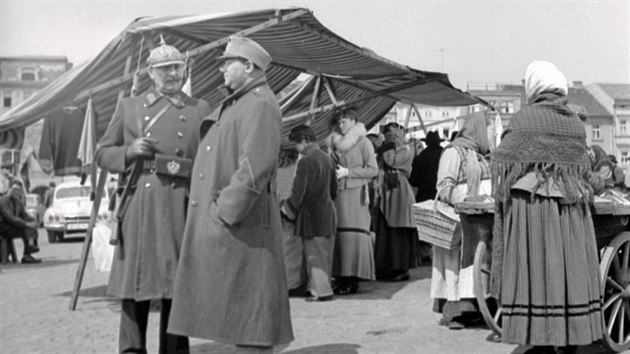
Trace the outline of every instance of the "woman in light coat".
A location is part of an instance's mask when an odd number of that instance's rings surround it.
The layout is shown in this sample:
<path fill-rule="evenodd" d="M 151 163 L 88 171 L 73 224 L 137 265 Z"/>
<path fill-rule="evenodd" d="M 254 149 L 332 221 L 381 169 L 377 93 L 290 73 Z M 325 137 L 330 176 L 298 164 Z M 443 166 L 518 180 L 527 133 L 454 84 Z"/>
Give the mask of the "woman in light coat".
<path fill-rule="evenodd" d="M 339 192 L 335 204 L 337 212 L 337 231 L 333 261 L 333 275 L 335 279 L 334 292 L 339 295 L 353 294 L 358 291 L 359 279 L 375 280 L 375 271 L 373 242 L 370 230 L 370 221 L 368 184 L 372 178 L 378 175 L 378 168 L 372 143 L 366 137 L 367 132 L 363 124 L 357 121 L 359 113 L 353 108 L 336 111 L 333 117 L 335 128 L 331 136 L 332 156 L 337 165 L 337 175 Z"/>

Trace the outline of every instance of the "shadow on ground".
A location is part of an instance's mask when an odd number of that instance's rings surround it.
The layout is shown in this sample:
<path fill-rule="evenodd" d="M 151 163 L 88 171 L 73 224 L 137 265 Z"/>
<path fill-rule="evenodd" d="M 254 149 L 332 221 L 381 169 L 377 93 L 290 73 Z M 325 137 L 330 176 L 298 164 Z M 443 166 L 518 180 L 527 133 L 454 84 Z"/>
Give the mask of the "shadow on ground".
<path fill-rule="evenodd" d="M 345 343 L 334 343 L 289 350 L 283 350 L 281 346 L 276 346 L 274 353 L 291 354 L 328 354 L 332 353 L 339 354 L 357 354 L 361 345 Z M 191 346 L 191 354 L 228 354 L 235 353 L 234 346 L 215 342 L 205 343 Z"/>
<path fill-rule="evenodd" d="M 398 292 L 415 281 L 430 279 L 432 270 L 430 266 L 423 266 L 410 270 L 410 279 L 407 281 L 394 282 L 378 281 L 366 281 L 360 282 L 359 291 L 353 295 L 335 296 L 335 300 L 342 300 L 346 299 L 357 300 L 389 300 Z"/>
<path fill-rule="evenodd" d="M 8 263 L 0 265 L 0 269 L 6 270 L 27 268 L 32 269 L 38 269 L 65 265 L 80 262 L 77 260 L 61 260 L 49 259 L 43 258 L 41 263 L 30 264 L 14 263 Z"/>
<path fill-rule="evenodd" d="M 107 292 L 106 294 L 107 289 L 107 285 L 99 285 L 101 286 L 96 286 L 94 287 L 81 289 L 79 292 L 79 296 L 82 297 L 108 297 Z M 71 290 L 64 292 L 57 295 L 55 296 L 64 296 L 68 297 L 72 295 L 72 290 Z"/>

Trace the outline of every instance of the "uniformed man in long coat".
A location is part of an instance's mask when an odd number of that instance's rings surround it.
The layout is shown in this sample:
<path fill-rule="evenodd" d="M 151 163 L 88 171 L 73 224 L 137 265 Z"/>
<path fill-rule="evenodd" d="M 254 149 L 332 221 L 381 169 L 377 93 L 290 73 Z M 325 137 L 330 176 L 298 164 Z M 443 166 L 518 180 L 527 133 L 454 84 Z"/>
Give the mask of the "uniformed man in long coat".
<path fill-rule="evenodd" d="M 282 117 L 275 95 L 268 85 L 264 72 L 271 61 L 269 54 L 257 42 L 241 37 L 231 37 L 222 58 L 225 85 L 230 93 L 210 118 L 204 120 L 201 125 L 202 140 L 194 163 L 189 207 L 181 259 L 177 269 L 169 332 L 178 334 L 204 338 L 236 345 L 237 352 L 271 352 L 273 345 L 290 342 L 293 338 L 283 258 L 281 223 L 276 192 L 276 173 L 281 137 Z"/>
<path fill-rule="evenodd" d="M 207 102 L 190 97 L 181 91 L 183 85 L 185 68 L 185 57 L 174 47 L 162 43 L 150 53 L 148 60 L 148 72 L 154 83 L 153 87 L 140 96 L 124 99 L 118 106 L 105 134 L 98 144 L 95 159 L 100 167 L 114 173 L 127 173 L 129 197 L 121 201 L 124 209 L 121 227 L 121 238 L 117 246 L 111 272 L 108 293 L 122 299 L 122 310 L 119 343 L 121 353 L 146 353 L 146 331 L 151 299 L 161 299 L 159 353 L 189 353 L 188 338 L 166 333 L 173 291 L 172 283 L 180 253 L 185 222 L 191 167 L 199 142 L 198 124 L 211 112 Z"/>

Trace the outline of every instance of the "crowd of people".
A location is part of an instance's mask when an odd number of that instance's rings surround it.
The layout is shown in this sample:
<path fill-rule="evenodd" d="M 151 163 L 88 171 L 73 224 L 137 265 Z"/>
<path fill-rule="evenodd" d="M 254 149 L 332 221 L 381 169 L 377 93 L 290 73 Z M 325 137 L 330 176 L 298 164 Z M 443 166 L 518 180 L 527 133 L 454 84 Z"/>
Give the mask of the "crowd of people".
<path fill-rule="evenodd" d="M 481 320 L 473 283 L 473 261 L 476 244 L 484 237 L 463 219 L 460 240 L 449 249 L 433 246 L 429 257 L 422 257 L 428 246 L 418 240 L 412 209 L 414 203 L 436 199 L 451 205 L 485 195 L 495 197 L 491 288 L 503 307 L 503 342 L 533 346 L 529 353 L 570 353 L 602 337 L 598 258 L 593 224 L 588 203 L 602 188 L 625 188 L 623 171 L 599 145 L 587 146 L 584 129 L 577 112 L 567 106 L 567 81 L 552 63 L 536 61 L 527 68 L 525 79 L 527 105 L 515 115 L 496 146 L 494 121 L 483 112 L 468 115 L 459 133 L 447 143 L 435 132 L 427 132 L 422 150 L 406 142 L 404 126 L 390 122 L 377 134 L 368 134 L 356 107 L 349 106 L 334 110 L 329 139 L 316 135 L 309 125 L 297 125 L 288 136 L 299 154 L 290 196 L 278 201 L 276 179 L 281 138 L 282 116 L 274 93 L 267 84 L 265 72 L 272 59 L 267 50 L 249 38 L 233 36 L 220 59 L 226 95 L 213 113 L 205 101 L 193 98 L 182 92 L 187 58 L 174 47 L 163 43 L 152 50 L 146 64 L 154 86 L 138 96 L 122 99 L 97 149 L 94 161 L 103 169 L 126 176 L 128 194 L 119 200 L 118 236 L 108 293 L 122 300 L 119 341 L 120 353 L 146 353 L 146 333 L 151 300 L 160 301 L 159 353 L 189 353 L 188 336 L 233 344 L 239 353 L 272 353 L 273 346 L 294 340 L 288 296 L 303 296 L 307 302 L 327 302 L 338 296 L 361 294 L 361 281 L 409 281 L 411 269 L 432 258 L 431 295 L 434 311 L 442 315 L 441 324 L 456 331 Z M 10 193 L 0 199 L 0 235 L 24 240 L 24 263 L 39 261 L 30 254 L 38 252 L 36 232 L 20 206 L 21 186 L 13 184 Z M 300 242 L 301 264 L 297 270 L 284 268 L 285 230 Z"/>

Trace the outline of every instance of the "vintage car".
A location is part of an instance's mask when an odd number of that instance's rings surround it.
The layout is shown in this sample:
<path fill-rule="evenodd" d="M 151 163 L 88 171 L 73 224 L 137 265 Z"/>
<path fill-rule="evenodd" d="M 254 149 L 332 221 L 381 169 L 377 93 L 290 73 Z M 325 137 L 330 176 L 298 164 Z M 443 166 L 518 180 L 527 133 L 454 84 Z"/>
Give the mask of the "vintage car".
<path fill-rule="evenodd" d="M 37 221 L 38 228 L 39 227 L 43 226 L 45 208 L 39 195 L 35 194 L 27 194 L 26 197 L 25 209 L 27 213 Z"/>
<path fill-rule="evenodd" d="M 92 210 L 93 203 L 90 199 L 91 187 L 88 185 L 82 185 L 78 182 L 66 182 L 58 185 L 55 189 L 51 206 L 46 211 L 44 215 L 44 226 L 48 235 L 48 241 L 51 243 L 63 241 L 66 236 L 71 235 L 78 235 L 86 233 Z M 105 188 L 97 217 L 98 221 L 108 221 L 110 213 L 107 208 L 109 203 L 109 196 Z"/>

